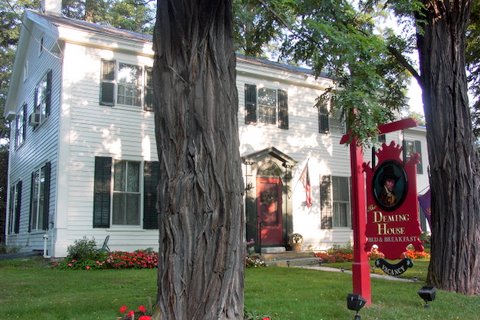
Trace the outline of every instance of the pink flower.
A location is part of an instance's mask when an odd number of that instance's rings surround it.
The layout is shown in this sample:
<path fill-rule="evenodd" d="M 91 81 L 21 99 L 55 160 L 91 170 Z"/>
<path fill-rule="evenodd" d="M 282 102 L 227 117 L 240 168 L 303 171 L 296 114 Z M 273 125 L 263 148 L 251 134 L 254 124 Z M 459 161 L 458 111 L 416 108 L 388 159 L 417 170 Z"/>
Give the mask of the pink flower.
<path fill-rule="evenodd" d="M 143 315 L 141 316 L 140 316 L 138 320 L 151 320 L 151 316 Z"/>
<path fill-rule="evenodd" d="M 122 305 L 119 310 L 121 314 L 122 312 L 122 314 L 125 313 L 127 310 L 127 306 L 126 305 Z"/>
<path fill-rule="evenodd" d="M 91 267 L 87 265 L 85 268 L 87 270 L 91 269 L 89 268 Z"/>
<path fill-rule="evenodd" d="M 138 311 L 143 312 L 141 313 L 146 313 L 146 309 L 145 306 L 141 305 L 138 307 Z"/>

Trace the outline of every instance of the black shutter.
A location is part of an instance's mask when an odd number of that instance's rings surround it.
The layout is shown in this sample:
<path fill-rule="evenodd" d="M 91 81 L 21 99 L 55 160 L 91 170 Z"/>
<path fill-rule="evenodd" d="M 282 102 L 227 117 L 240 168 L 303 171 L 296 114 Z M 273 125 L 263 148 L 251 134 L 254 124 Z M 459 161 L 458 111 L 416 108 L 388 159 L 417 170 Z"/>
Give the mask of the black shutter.
<path fill-rule="evenodd" d="M 100 105 L 114 106 L 114 96 L 115 82 L 114 84 L 115 76 L 115 71 L 116 61 L 110 61 L 102 60 L 101 80 L 100 89 Z"/>
<path fill-rule="evenodd" d="M 255 85 L 245 84 L 245 124 L 253 124 L 257 123 L 256 108 L 256 102 L 257 98 L 256 93 L 256 87 Z"/>
<path fill-rule="evenodd" d="M 110 207 L 111 175 L 112 157 L 95 157 L 94 189 L 93 226 L 95 228 L 108 228 L 110 225 Z"/>
<path fill-rule="evenodd" d="M 35 173 L 34 171 L 31 175 L 31 181 L 30 200 L 29 216 L 28 227 L 28 232 L 31 232 L 32 212 L 33 202 L 34 197 L 33 192 L 34 194 L 35 175 Z"/>
<path fill-rule="evenodd" d="M 419 158 L 420 162 L 417 165 L 417 174 L 423 174 L 422 154 L 421 142 L 422 141 L 416 140 L 414 142 L 415 148 L 415 152 L 419 154 Z"/>
<path fill-rule="evenodd" d="M 157 187 L 159 180 L 159 162 L 144 162 L 144 201 L 143 224 L 143 229 L 158 229 L 158 216 L 156 207 L 157 201 Z"/>
<path fill-rule="evenodd" d="M 318 108 L 318 117 L 319 133 L 328 133 L 329 131 L 329 120 L 328 109 L 326 105 L 320 105 Z"/>
<path fill-rule="evenodd" d="M 45 165 L 45 175 L 44 180 L 45 178 L 43 194 L 44 198 L 43 209 L 43 224 L 42 229 L 44 230 L 48 230 L 49 222 L 49 213 L 50 191 L 51 169 L 51 164 L 52 163 L 48 162 Z"/>
<path fill-rule="evenodd" d="M 327 176 L 322 176 L 321 179 L 320 190 L 321 224 L 321 229 L 332 229 L 332 213 L 331 190 L 331 176 Z"/>
<path fill-rule="evenodd" d="M 278 127 L 282 129 L 287 129 L 289 128 L 288 107 L 288 95 L 286 91 L 284 90 L 278 90 L 278 118 L 279 120 Z"/>
<path fill-rule="evenodd" d="M 52 70 L 50 70 L 47 74 L 47 81 L 46 92 L 45 111 L 46 117 L 48 117 L 50 113 L 51 106 L 52 86 Z"/>
<path fill-rule="evenodd" d="M 23 126 L 23 130 L 22 134 L 23 138 L 23 142 L 25 142 L 26 138 L 27 124 L 27 106 L 25 103 L 23 106 L 23 119 L 21 119 Z"/>
<path fill-rule="evenodd" d="M 21 207 L 22 187 L 22 181 L 19 181 L 16 186 L 17 192 L 16 204 L 15 211 L 15 218 L 14 233 L 18 234 L 19 233 L 20 221 Z"/>

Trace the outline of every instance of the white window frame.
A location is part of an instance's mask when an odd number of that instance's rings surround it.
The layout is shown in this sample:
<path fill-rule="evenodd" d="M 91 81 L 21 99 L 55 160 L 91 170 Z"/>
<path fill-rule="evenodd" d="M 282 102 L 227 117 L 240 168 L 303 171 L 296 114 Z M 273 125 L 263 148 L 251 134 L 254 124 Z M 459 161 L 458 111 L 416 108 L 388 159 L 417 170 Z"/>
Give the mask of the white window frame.
<path fill-rule="evenodd" d="M 339 176 L 332 176 L 332 186 L 331 184 L 332 192 L 332 227 L 337 229 L 340 228 L 351 228 L 351 214 L 350 181 L 349 177 Z M 338 190 L 340 183 L 342 187 L 346 187 L 346 190 Z M 343 213 L 341 217 L 339 217 L 340 212 L 339 211 L 340 207 Z"/>
<path fill-rule="evenodd" d="M 12 234 L 16 234 L 15 232 L 16 216 L 17 206 L 19 205 L 18 201 L 19 193 L 22 190 L 19 190 L 19 181 L 11 186 L 10 193 L 9 205 L 8 218 L 8 227 L 7 234 L 11 235 Z"/>
<path fill-rule="evenodd" d="M 43 211 L 45 208 L 44 204 L 46 200 L 44 197 L 45 193 L 44 191 L 46 180 L 46 167 L 45 165 L 40 168 L 36 169 L 33 173 L 36 177 L 31 182 L 35 184 L 32 187 L 32 192 L 30 196 L 32 197 L 31 202 L 31 222 L 30 226 L 31 231 L 37 231 L 44 230 L 43 227 L 44 212 Z"/>
<path fill-rule="evenodd" d="M 143 207 L 143 161 L 113 159 L 112 167 L 111 200 L 111 227 L 142 227 L 143 215 L 142 217 Z M 115 212 L 116 208 L 115 201 L 117 197 L 125 194 L 125 201 L 127 200 L 127 196 L 135 195 L 138 199 L 137 216 L 137 223 L 128 223 L 127 218 L 127 207 L 125 204 L 119 207 L 122 212 L 123 210 L 122 217 L 123 222 L 121 223 L 115 222 L 120 218 L 116 215 L 120 213 Z M 137 170 L 138 170 L 137 175 L 138 179 L 137 184 L 137 190 L 126 190 L 129 184 L 128 179 L 129 163 L 134 163 L 138 165 Z M 120 190 L 116 190 L 116 175 L 115 171 L 117 165 L 122 165 L 125 164 L 126 170 L 121 173 L 125 183 L 120 186 L 124 189 Z"/>
<path fill-rule="evenodd" d="M 123 61 L 102 59 L 101 61 L 100 84 L 100 105 L 128 107 L 129 108 L 141 109 L 144 111 L 153 111 L 153 105 L 151 106 L 147 104 L 150 99 L 146 99 L 147 94 L 153 94 L 153 84 L 147 81 L 152 77 L 148 77 L 147 73 L 152 71 L 152 67 Z M 139 70 L 139 75 L 134 84 L 122 80 L 127 76 L 125 74 L 123 77 L 120 68 L 123 66 L 130 66 Z M 103 95 L 102 88 L 105 86 L 112 86 L 112 102 L 107 101 L 107 99 L 102 99 Z M 104 73 L 105 67 L 109 64 L 113 64 L 114 67 L 113 74 L 108 73 Z M 122 92 L 121 87 L 127 88 L 123 91 L 127 93 L 120 96 Z M 133 99 L 132 103 L 126 103 L 129 98 Z M 132 93 L 137 91 L 137 95 Z M 125 99 L 122 101 L 121 96 Z M 128 94 L 129 91 L 132 94 Z M 153 95 L 151 99 L 153 100 Z"/>
<path fill-rule="evenodd" d="M 16 116 L 15 123 L 15 148 L 18 149 L 24 143 L 26 138 L 27 114 L 27 105 L 23 104 L 21 108 L 19 110 Z"/>

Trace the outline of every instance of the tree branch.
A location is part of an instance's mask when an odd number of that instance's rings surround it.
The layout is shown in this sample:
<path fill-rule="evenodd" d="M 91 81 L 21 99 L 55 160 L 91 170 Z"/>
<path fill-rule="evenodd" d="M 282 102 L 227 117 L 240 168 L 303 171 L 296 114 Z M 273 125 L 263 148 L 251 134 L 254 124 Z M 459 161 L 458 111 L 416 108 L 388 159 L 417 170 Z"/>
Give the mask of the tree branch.
<path fill-rule="evenodd" d="M 388 50 L 405 69 L 410 72 L 412 76 L 416 79 L 420 87 L 423 88 L 423 83 L 420 75 L 417 71 L 407 60 L 397 49 L 392 46 L 388 46 L 387 48 Z"/>

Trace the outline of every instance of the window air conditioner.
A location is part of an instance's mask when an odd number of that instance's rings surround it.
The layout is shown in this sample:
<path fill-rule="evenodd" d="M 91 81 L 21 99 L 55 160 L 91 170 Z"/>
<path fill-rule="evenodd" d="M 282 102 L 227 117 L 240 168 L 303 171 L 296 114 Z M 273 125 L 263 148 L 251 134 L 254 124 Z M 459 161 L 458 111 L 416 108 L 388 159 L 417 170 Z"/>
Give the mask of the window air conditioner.
<path fill-rule="evenodd" d="M 34 126 L 39 125 L 41 122 L 42 115 L 39 113 L 33 112 L 35 113 L 30 114 L 29 119 L 29 125 Z"/>

